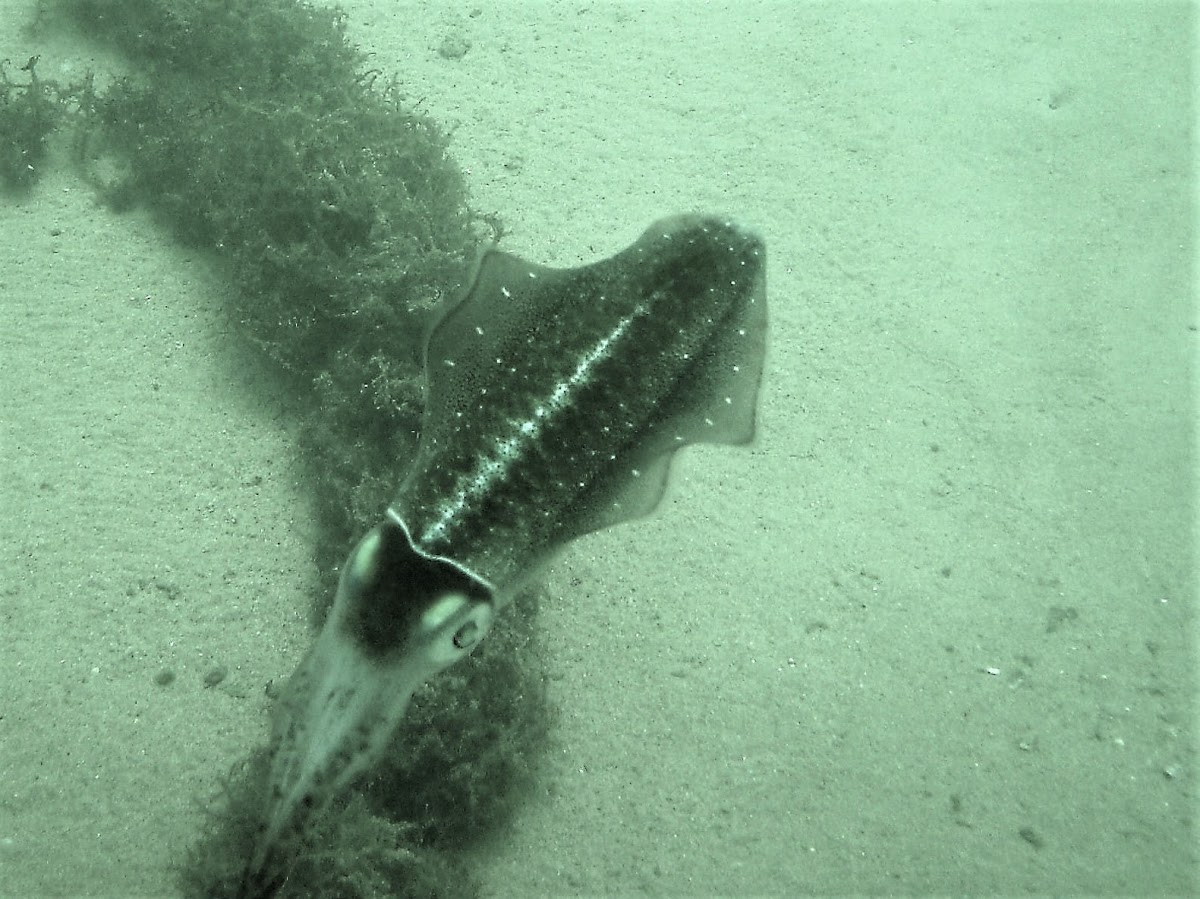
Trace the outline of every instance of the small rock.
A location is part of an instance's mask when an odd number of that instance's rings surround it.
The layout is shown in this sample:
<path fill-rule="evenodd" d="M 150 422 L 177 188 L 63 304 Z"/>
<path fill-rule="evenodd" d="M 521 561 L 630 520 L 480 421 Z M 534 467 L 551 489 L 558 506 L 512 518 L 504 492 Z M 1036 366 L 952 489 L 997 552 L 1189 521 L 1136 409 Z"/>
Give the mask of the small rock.
<path fill-rule="evenodd" d="M 459 33 L 453 33 L 446 36 L 439 46 L 437 52 L 443 58 L 449 60 L 457 60 L 464 57 L 471 47 L 471 42 L 463 35 Z"/>

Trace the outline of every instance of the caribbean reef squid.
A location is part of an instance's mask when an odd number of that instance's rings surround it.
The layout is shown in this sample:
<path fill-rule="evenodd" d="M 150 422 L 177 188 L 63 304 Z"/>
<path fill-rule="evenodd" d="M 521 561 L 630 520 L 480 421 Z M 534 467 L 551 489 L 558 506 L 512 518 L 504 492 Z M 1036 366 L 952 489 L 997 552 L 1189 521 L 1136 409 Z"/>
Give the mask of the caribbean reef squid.
<path fill-rule="evenodd" d="M 383 756 L 416 688 L 472 651 L 498 614 L 559 549 L 577 537 L 650 513 L 662 497 L 674 452 L 693 443 L 745 444 L 752 439 L 766 342 L 765 251 L 760 237 L 721 218 L 682 216 L 657 222 L 626 250 L 592 265 L 562 271 L 541 267 L 492 248 L 483 255 L 470 288 L 436 318 L 425 347 L 425 409 L 415 458 L 382 521 L 361 539 L 343 566 L 332 610 L 314 644 L 285 687 L 273 730 L 268 802 L 242 883 L 242 897 L 271 897 L 287 878 L 290 854 L 309 824 Z"/>

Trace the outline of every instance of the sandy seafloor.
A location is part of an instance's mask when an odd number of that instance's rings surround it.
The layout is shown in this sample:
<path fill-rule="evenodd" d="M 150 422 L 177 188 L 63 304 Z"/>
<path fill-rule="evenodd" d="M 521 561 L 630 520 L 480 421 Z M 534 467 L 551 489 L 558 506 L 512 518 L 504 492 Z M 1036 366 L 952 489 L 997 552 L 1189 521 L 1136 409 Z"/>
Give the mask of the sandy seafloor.
<path fill-rule="evenodd" d="M 669 495 L 656 517 L 580 540 L 549 574 L 547 674 L 560 715 L 539 788 L 510 825 L 470 857 L 490 896 L 1196 893 L 1195 404 L 1193 16 L 1185 4 L 848 4 L 649 2 L 416 3 L 348 2 L 352 35 L 448 126 L 480 209 L 498 211 L 511 228 L 505 247 L 542 263 L 571 266 L 615 253 L 660 215 L 691 210 L 726 213 L 761 230 L 769 247 L 770 346 L 757 442 L 751 449 L 694 448 L 678 459 Z M 265 682 L 288 675 L 308 641 L 303 593 L 313 581 L 312 520 L 284 401 L 237 348 L 224 300 L 234 288 L 204 255 L 177 247 L 147 215 L 106 212 L 64 161 L 25 199 L 0 202 L 0 886 L 3 896 L 173 896 L 173 864 L 195 835 L 220 775 L 267 735 Z M 27 36 L 32 0 L 2 0 L 0 58 L 39 54 L 47 77 L 118 64 L 80 37 Z M 450 35 L 471 41 L 461 60 L 436 52 Z M 203 686 L 213 666 L 229 669 L 223 684 Z M 153 681 L 163 667 L 178 675 L 168 688 Z"/>

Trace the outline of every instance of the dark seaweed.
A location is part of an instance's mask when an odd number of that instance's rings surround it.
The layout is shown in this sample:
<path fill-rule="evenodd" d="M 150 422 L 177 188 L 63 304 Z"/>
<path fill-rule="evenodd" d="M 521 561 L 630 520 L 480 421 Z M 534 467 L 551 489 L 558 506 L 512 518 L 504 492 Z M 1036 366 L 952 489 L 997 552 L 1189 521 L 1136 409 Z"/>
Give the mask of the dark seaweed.
<path fill-rule="evenodd" d="M 63 118 L 66 99 L 63 90 L 56 85 L 43 82 L 36 73 L 38 57 L 34 56 L 14 72 L 11 60 L 0 61 L 0 180 L 10 192 L 25 191 L 32 187 L 40 176 L 48 145 L 48 138 L 58 127 Z"/>
<path fill-rule="evenodd" d="M 78 163 L 101 197 L 114 208 L 148 207 L 178 239 L 224 260 L 234 283 L 232 317 L 242 324 L 246 346 L 262 349 L 292 390 L 321 525 L 317 557 L 327 582 L 313 603 L 318 620 L 332 597 L 333 573 L 356 537 L 377 521 L 407 467 L 421 413 L 421 342 L 432 308 L 459 289 L 490 220 L 472 211 L 461 171 L 449 156 L 447 134 L 405 96 L 401 80 L 366 68 L 367 59 L 347 41 L 343 12 L 292 0 L 48 0 L 39 11 L 39 28 L 72 27 L 125 53 L 135 73 L 98 90 L 79 85 L 71 95 Z M 515 603 L 476 654 L 418 693 L 388 763 L 363 790 L 321 821 L 296 849 L 293 873 L 280 896 L 471 896 L 479 890 L 449 853 L 502 824 L 528 784 L 551 720 L 534 635 L 535 601 Z M 180 868 L 185 896 L 234 896 L 264 801 L 266 753 L 258 751 L 230 778 L 202 837 Z M 19 123 L 23 149 L 11 153 L 14 170 L 27 163 L 35 174 L 48 137 L 65 108 L 57 87 L 37 81 L 31 64 L 27 83 L 4 78 L 6 113 Z"/>

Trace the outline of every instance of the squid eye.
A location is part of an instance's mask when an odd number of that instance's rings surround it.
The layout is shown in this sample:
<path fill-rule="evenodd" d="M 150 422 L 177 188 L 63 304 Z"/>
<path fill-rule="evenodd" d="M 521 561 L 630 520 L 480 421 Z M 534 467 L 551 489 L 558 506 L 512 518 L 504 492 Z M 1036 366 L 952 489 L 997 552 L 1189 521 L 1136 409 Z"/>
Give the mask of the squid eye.
<path fill-rule="evenodd" d="M 476 621 L 472 620 L 462 626 L 453 636 L 453 644 L 459 649 L 468 649 L 474 646 L 482 636 L 479 625 Z"/>
<path fill-rule="evenodd" d="M 456 662 L 473 649 L 482 639 L 489 629 L 494 615 L 493 607 L 489 602 L 474 600 L 462 594 L 448 593 L 434 600 L 423 613 L 420 630 L 414 635 L 438 670 Z"/>

